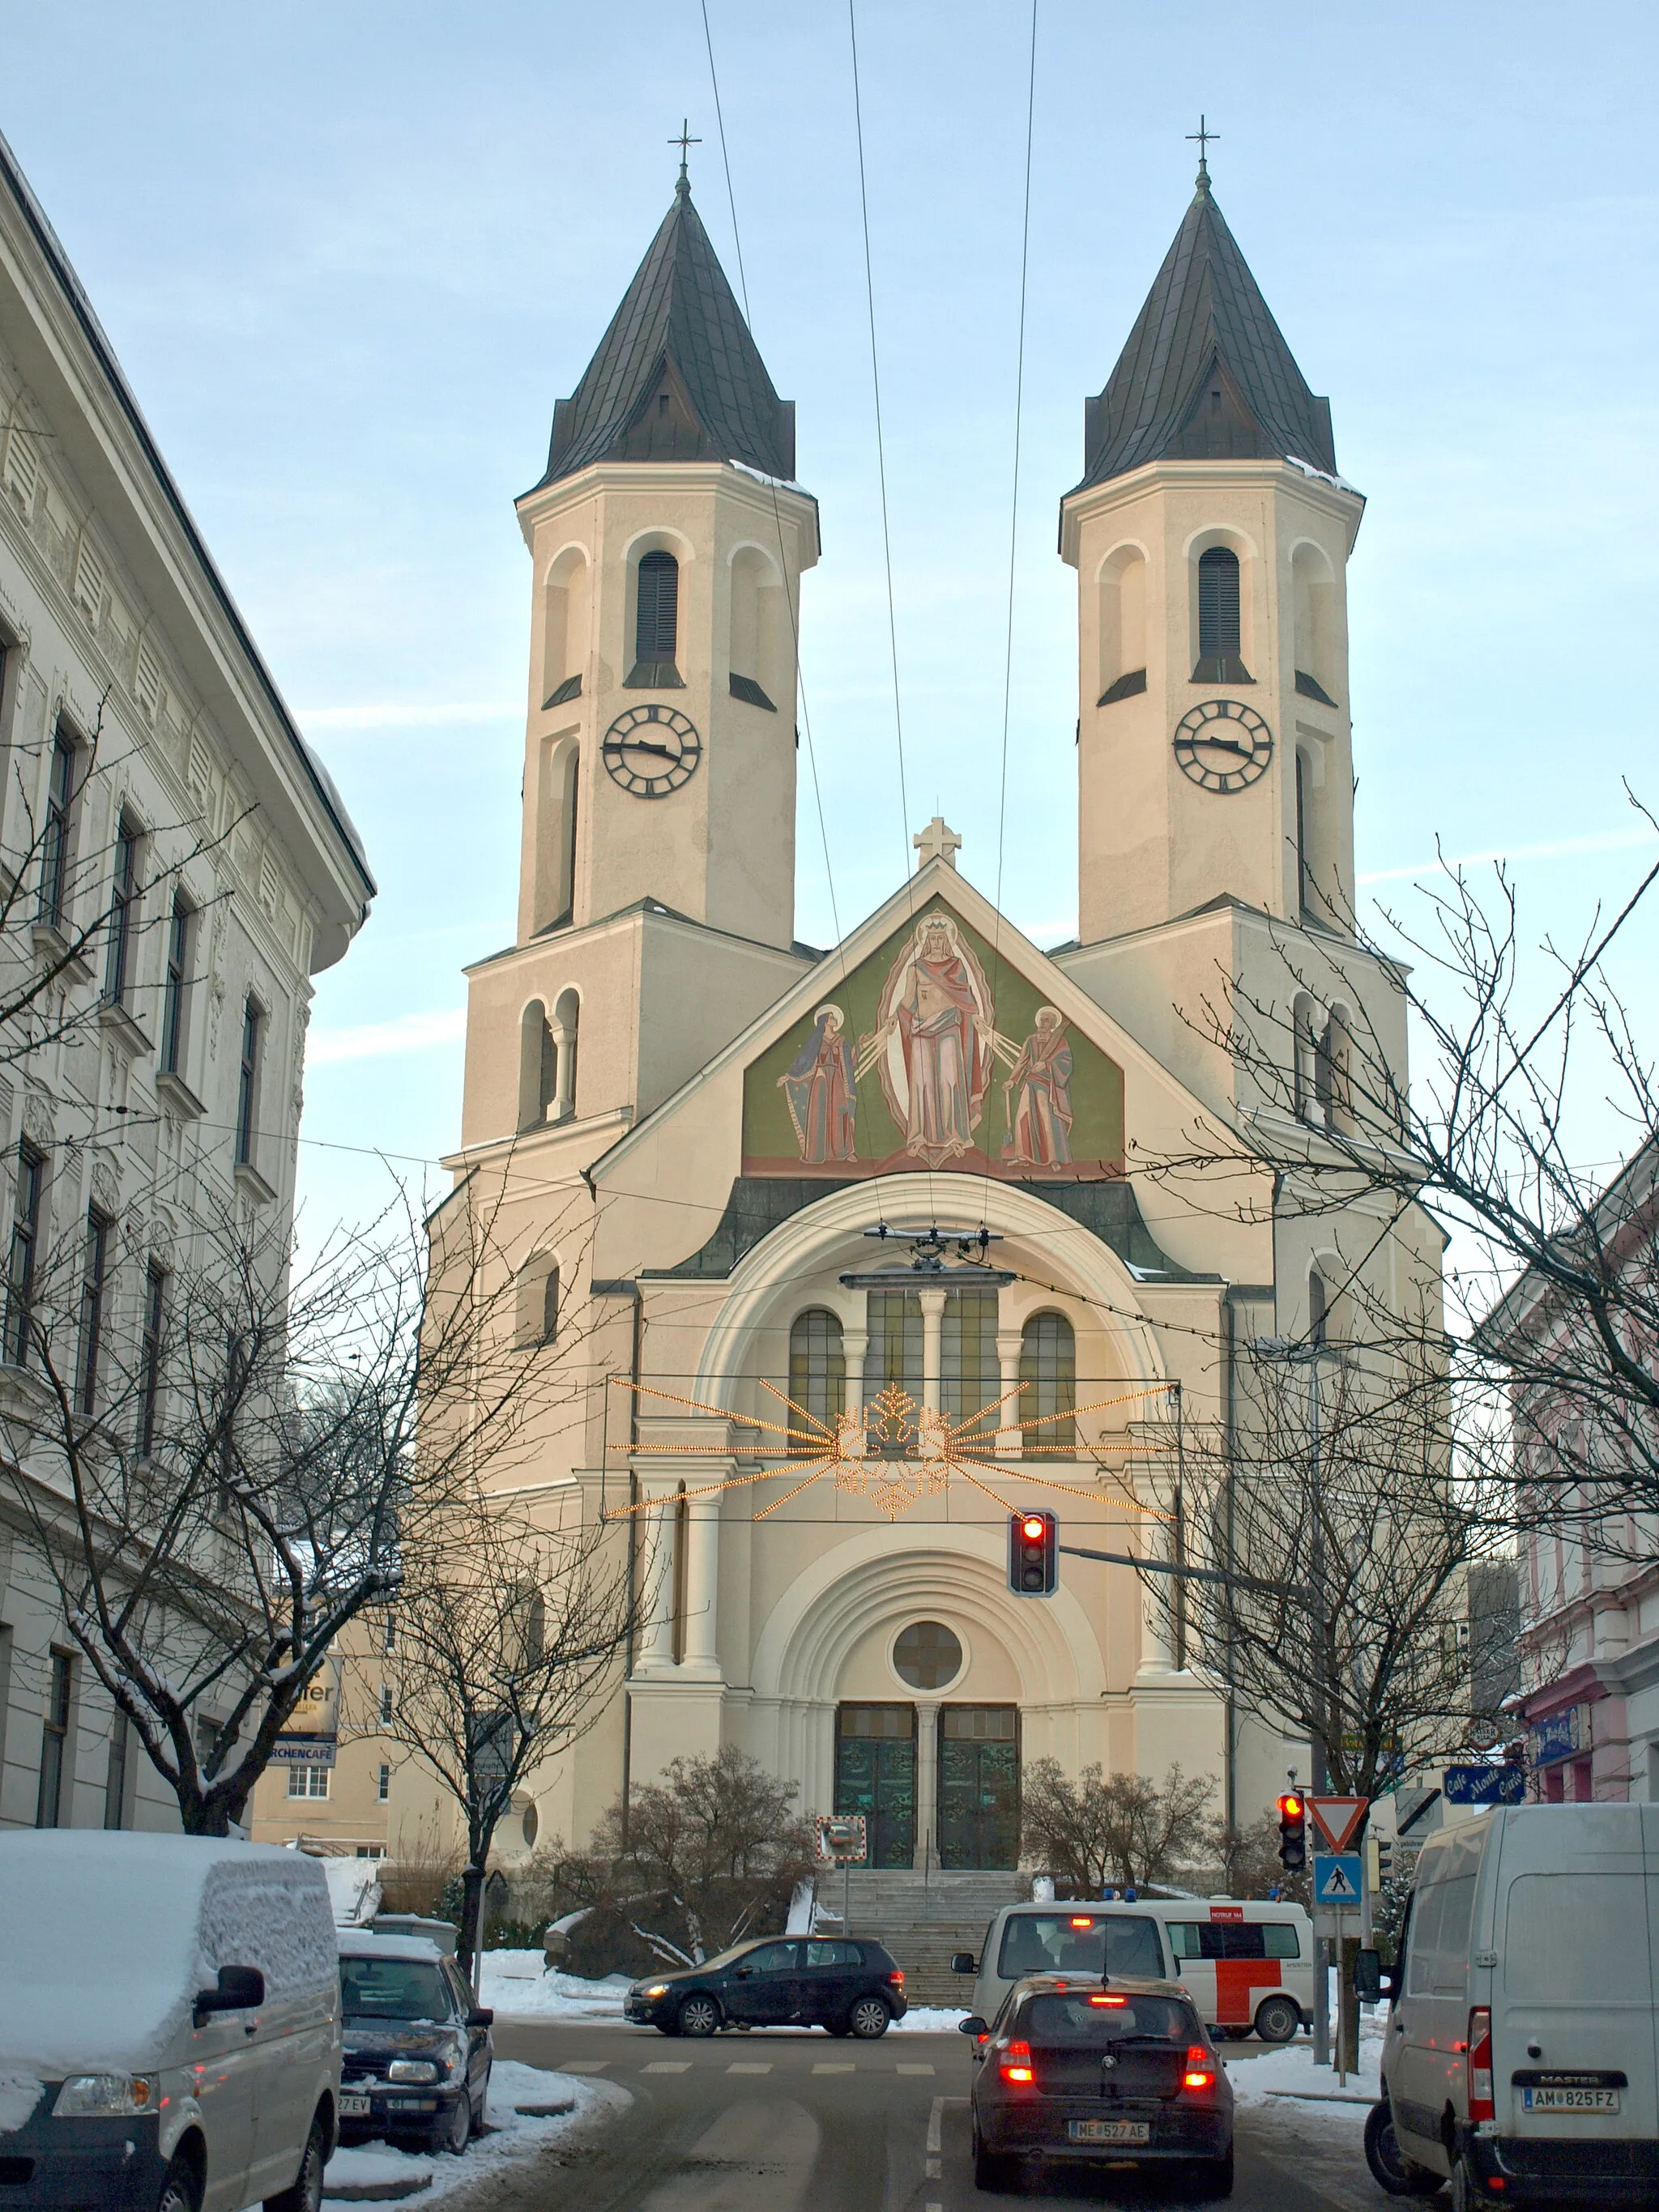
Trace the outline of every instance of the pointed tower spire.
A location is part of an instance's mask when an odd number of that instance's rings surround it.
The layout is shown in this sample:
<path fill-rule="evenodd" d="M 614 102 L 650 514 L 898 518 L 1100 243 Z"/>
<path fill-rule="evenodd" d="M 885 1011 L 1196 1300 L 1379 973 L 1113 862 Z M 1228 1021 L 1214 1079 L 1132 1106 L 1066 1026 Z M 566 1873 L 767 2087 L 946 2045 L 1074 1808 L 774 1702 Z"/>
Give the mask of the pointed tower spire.
<path fill-rule="evenodd" d="M 795 474 L 793 404 L 780 400 L 692 200 L 684 155 L 692 140 L 682 128 L 682 165 L 672 203 L 575 391 L 556 404 L 548 468 L 537 489 L 601 460 L 653 462 L 732 461 L 787 482 Z"/>
<path fill-rule="evenodd" d="M 1085 472 L 1079 490 L 1158 459 L 1286 458 L 1333 475 L 1336 473 L 1328 401 L 1311 393 L 1211 191 L 1205 149 L 1215 137 L 1200 121 L 1200 161 L 1194 195 L 1104 391 L 1085 404 Z"/>

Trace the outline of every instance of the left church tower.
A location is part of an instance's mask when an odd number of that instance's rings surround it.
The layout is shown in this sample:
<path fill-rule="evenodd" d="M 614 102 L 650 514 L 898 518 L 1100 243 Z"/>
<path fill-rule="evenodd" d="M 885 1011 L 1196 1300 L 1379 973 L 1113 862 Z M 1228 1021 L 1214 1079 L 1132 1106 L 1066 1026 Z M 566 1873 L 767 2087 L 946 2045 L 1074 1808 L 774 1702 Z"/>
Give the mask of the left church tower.
<path fill-rule="evenodd" d="M 672 203 L 574 392 L 556 403 L 546 473 L 516 504 L 533 572 L 520 893 L 515 945 L 471 970 L 465 1141 L 468 1147 L 569 1123 L 623 1121 L 648 1110 L 788 985 L 803 963 L 793 949 L 796 751 L 794 713 L 799 577 L 818 557 L 817 505 L 794 482 L 794 408 L 779 398 L 695 207 L 683 164 Z"/>

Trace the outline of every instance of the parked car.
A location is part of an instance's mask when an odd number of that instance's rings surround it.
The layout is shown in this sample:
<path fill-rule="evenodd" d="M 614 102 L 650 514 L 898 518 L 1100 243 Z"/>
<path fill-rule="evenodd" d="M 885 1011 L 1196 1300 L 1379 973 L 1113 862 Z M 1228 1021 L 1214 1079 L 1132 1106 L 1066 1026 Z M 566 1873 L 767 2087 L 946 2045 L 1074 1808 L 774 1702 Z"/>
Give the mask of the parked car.
<path fill-rule="evenodd" d="M 325 2164 L 335 2148 L 341 2056 L 338 1968 L 328 1888 L 319 1861 L 294 1851 L 202 1838 L 56 1830 L 0 1833 L 0 2197 L 9 2212 L 233 2212 L 262 2200 L 266 2212 L 319 2212 Z"/>
<path fill-rule="evenodd" d="M 635 1982 L 623 2002 L 625 2018 L 670 2035 L 708 2036 L 721 2028 L 789 2025 L 822 2026 L 836 2035 L 875 2039 L 907 2010 L 903 1973 L 883 1945 L 869 1938 L 759 1939 L 733 1947 L 702 1965 Z"/>
<path fill-rule="evenodd" d="M 971 2006 L 978 2015 L 993 2020 L 1016 1980 L 1038 1972 L 1060 1972 L 1174 1978 L 1188 1991 L 1207 2027 L 1229 2035 L 1255 2033 L 1267 2042 L 1286 2042 L 1310 2019 L 1313 1995 L 1312 1930 L 1308 1914 L 1299 1905 L 1273 1901 L 1178 1898 L 1107 1904 L 1083 1902 L 1007 1905 L 993 1917 L 981 1954 L 953 1954 L 953 1971 L 976 1976 Z"/>
<path fill-rule="evenodd" d="M 1654 1948 L 1659 1929 L 1659 1805 L 1606 1803 L 1499 1807 L 1433 1836 L 1420 1854 L 1401 1931 L 1400 1966 L 1383 1985 L 1392 2000 L 1381 2063 L 1383 2096 L 1366 2128 L 1366 2153 L 1378 2184 L 1392 2195 L 1431 2195 L 1449 2179 L 1459 2212 L 1475 2203 L 1651 2203 L 1659 2191 L 1659 2080 L 1656 2079 Z M 1365 1996 L 1377 1979 L 1375 1954 L 1363 1954 L 1356 1981 Z"/>
<path fill-rule="evenodd" d="M 1233 2186 L 1233 2096 L 1223 2067 L 1189 1994 L 1166 1979 L 1038 1975 L 1015 1983 L 993 2025 L 973 2014 L 961 2027 L 975 2038 L 975 2066 L 970 2100 L 975 2179 L 981 2191 L 1011 2191 L 1022 2178 L 1020 2168 L 1040 2161 L 1175 2170 L 1211 2197 L 1229 2196 Z"/>
<path fill-rule="evenodd" d="M 419 2138 L 433 2149 L 460 2154 L 484 2127 L 493 2055 L 493 2011 L 476 2006 L 468 1984 L 452 1960 L 427 1938 L 342 1928 L 339 1936 L 339 1973 L 344 2034 L 340 2114 L 341 2140 L 349 2142 L 380 2136 Z"/>

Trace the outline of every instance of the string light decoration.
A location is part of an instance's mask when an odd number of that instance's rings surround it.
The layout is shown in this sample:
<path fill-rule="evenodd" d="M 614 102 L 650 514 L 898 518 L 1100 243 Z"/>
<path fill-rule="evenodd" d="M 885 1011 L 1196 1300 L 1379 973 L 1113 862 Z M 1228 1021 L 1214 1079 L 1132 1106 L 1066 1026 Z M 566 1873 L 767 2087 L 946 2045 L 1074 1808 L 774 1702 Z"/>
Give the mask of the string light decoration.
<path fill-rule="evenodd" d="M 822 1420 L 763 1377 L 760 1385 L 785 1411 L 785 1419 L 769 1421 L 612 1376 L 611 1384 L 647 1399 L 701 1413 L 780 1439 L 739 1455 L 769 1463 L 678 1492 L 687 1501 L 764 1483 L 799 1469 L 801 1479 L 751 1517 L 762 1521 L 827 1477 L 845 1497 L 866 1498 L 893 1522 L 922 1499 L 944 1494 L 953 1481 L 963 1481 L 1006 1512 L 1007 1501 L 988 1485 L 1018 1481 L 1168 1521 L 1172 1516 L 1126 1495 L 1112 1496 L 1033 1473 L 1023 1462 L 1037 1455 L 1077 1457 L 1075 1446 L 1030 1441 L 1028 1432 L 1156 1395 L 1168 1395 L 1177 1386 L 1166 1382 L 1147 1383 L 1091 1404 L 1012 1422 L 1024 1439 L 1019 1466 L 1001 1459 L 995 1449 L 998 1431 L 981 1426 L 1030 1387 L 1024 1381 L 960 1421 L 919 1401 L 901 1383 L 887 1382 L 866 1405 Z M 656 1454 L 674 1458 L 734 1456 L 729 1445 L 626 1443 L 609 1449 L 632 1460 Z M 1127 1437 L 1102 1440 L 1093 1450 L 1164 1454 L 1170 1447 Z M 665 1501 L 654 1498 L 606 1510 L 607 1520 L 655 1510 Z M 1102 1474 L 1111 1471 L 1097 1458 Z"/>

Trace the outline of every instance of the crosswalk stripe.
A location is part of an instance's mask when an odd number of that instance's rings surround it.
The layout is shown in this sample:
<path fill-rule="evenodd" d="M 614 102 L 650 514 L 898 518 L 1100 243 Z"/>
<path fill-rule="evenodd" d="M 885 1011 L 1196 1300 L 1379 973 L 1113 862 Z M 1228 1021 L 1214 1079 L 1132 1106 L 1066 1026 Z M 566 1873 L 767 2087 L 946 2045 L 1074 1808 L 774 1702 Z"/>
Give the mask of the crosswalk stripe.
<path fill-rule="evenodd" d="M 929 2063 L 899 2063 L 895 2069 L 901 2075 L 933 2076 L 935 2073 L 935 2067 Z"/>
<path fill-rule="evenodd" d="M 613 2062 L 602 2060 L 568 2060 L 562 2062 L 558 2070 L 578 2075 L 592 2075 L 604 2071 Z"/>
<path fill-rule="evenodd" d="M 729 2064 L 726 2070 L 729 2074 L 762 2075 L 769 2074 L 772 2069 L 771 2063 L 755 2063 L 740 2062 Z"/>
<path fill-rule="evenodd" d="M 659 2061 L 647 2063 L 641 2070 L 647 2074 L 681 2074 L 690 2069 L 691 2062 L 674 2062 Z"/>
<path fill-rule="evenodd" d="M 853 2073 L 855 2069 L 854 2063 L 818 2063 L 813 2065 L 811 2070 L 814 2075 L 838 2075 Z"/>

